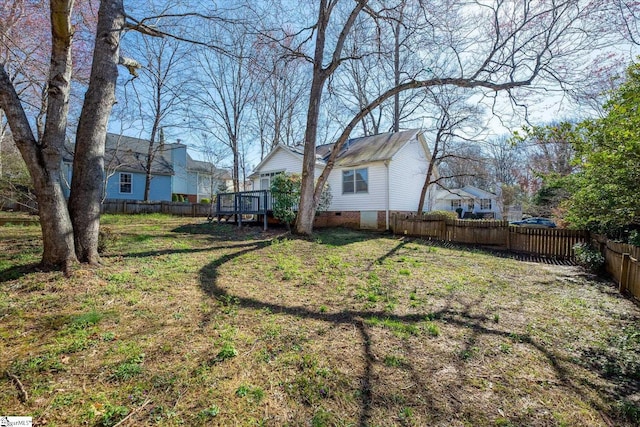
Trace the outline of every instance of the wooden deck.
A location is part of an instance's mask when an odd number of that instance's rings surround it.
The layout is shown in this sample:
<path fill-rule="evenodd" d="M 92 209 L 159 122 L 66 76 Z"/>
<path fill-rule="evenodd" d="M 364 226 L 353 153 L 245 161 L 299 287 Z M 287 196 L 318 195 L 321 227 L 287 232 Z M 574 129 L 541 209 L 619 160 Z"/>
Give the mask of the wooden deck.
<path fill-rule="evenodd" d="M 264 230 L 267 230 L 267 218 L 268 214 L 272 209 L 272 197 L 270 192 L 266 190 L 255 190 L 229 193 L 221 193 L 217 194 L 216 209 L 216 215 L 219 223 L 223 217 L 228 219 L 235 216 L 235 220 L 241 227 L 244 215 L 255 215 L 259 222 L 262 219 Z"/>

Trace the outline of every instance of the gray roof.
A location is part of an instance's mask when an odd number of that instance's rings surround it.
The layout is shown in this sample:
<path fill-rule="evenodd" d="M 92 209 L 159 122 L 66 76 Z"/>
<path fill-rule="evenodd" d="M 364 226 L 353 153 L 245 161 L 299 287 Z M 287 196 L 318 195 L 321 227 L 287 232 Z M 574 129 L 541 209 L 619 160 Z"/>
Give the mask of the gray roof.
<path fill-rule="evenodd" d="M 389 160 L 409 141 L 417 137 L 421 130 L 408 130 L 406 131 L 385 133 L 357 138 L 348 140 L 344 145 L 336 160 L 336 166 L 352 166 L 372 162 Z M 334 144 L 325 144 L 317 147 L 317 154 L 325 160 L 327 159 Z"/>
<path fill-rule="evenodd" d="M 149 140 L 108 133 L 106 137 L 105 154 L 105 168 L 110 169 L 116 168 L 120 171 L 146 173 L 146 165 L 149 146 Z M 172 165 L 171 154 L 171 150 L 184 145 L 181 144 L 164 144 L 163 148 L 158 147 L 151 165 L 151 172 L 156 175 L 173 175 L 174 171 Z"/>
<path fill-rule="evenodd" d="M 215 178 L 223 180 L 231 180 L 231 175 L 228 170 L 216 168 L 212 163 L 203 161 L 196 160 L 192 159 L 188 153 L 186 166 L 188 171 L 198 172 L 213 175 Z"/>
<path fill-rule="evenodd" d="M 107 133 L 105 144 L 105 169 L 137 173 L 146 173 L 146 164 L 149 147 L 149 140 L 110 133 Z M 187 147 L 183 144 L 177 143 L 172 143 L 157 147 L 151 167 L 152 175 L 173 175 L 172 150 Z M 220 179 L 231 179 L 228 171 L 216 168 L 207 162 L 193 160 L 187 153 L 187 170 L 196 172 L 209 173 L 213 170 L 216 177 Z M 74 145 L 66 145 L 62 160 L 69 163 L 73 161 Z"/>

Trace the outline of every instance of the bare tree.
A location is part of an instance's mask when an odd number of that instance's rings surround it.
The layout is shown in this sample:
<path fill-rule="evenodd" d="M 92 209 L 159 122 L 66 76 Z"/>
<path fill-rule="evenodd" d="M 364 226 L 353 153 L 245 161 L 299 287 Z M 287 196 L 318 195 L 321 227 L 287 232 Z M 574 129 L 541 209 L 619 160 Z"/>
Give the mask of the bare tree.
<path fill-rule="evenodd" d="M 316 137 L 324 84 L 329 76 L 345 61 L 357 59 L 343 56 L 345 42 L 358 16 L 365 11 L 371 16 L 377 15 L 375 8 L 379 3 L 360 0 L 342 17 L 335 12 L 342 3 L 338 0 L 321 0 L 318 6 L 318 14 L 308 38 L 314 40 L 314 53 L 306 58 L 313 66 L 313 79 L 309 96 L 305 141 L 300 208 L 295 231 L 302 234 L 311 234 L 319 196 L 339 152 L 355 126 L 375 108 L 398 93 L 423 88 L 442 86 L 483 89 L 488 94 L 505 93 L 515 98 L 518 88 L 532 86 L 535 82 L 550 89 L 554 84 L 560 90 L 577 83 L 580 69 L 576 70 L 572 65 L 578 58 L 611 41 L 603 26 L 594 27 L 594 15 L 599 11 L 603 1 L 571 0 L 559 2 L 554 1 L 520 0 L 513 2 L 480 2 L 476 3 L 439 1 L 422 4 L 422 17 L 428 24 L 422 34 L 423 52 L 421 72 L 399 85 L 390 87 L 358 112 L 347 125 L 335 144 L 324 171 L 316 182 L 314 175 Z M 337 28 L 335 38 L 328 37 L 327 28 Z M 331 51 L 326 58 L 325 51 L 330 47 Z"/>
<path fill-rule="evenodd" d="M 431 148 L 431 153 L 423 186 L 417 209 L 418 214 L 423 212 L 427 195 L 431 186 L 435 184 L 441 186 L 463 176 L 474 176 L 479 174 L 480 170 L 472 167 L 479 160 L 474 157 L 469 156 L 465 148 L 471 145 L 478 145 L 477 137 L 481 128 L 480 124 L 481 108 L 475 104 L 470 103 L 463 91 L 456 88 L 436 87 L 427 91 L 430 105 L 434 106 L 435 114 L 430 117 L 431 124 L 428 128 L 434 136 Z M 450 169 L 436 173 L 442 165 L 455 164 L 462 160 L 468 166 L 460 170 Z"/>
<path fill-rule="evenodd" d="M 152 165 L 159 150 L 163 149 L 164 137 L 164 129 L 175 124 L 176 118 L 171 116 L 177 114 L 184 100 L 182 95 L 186 82 L 185 74 L 186 64 L 186 48 L 172 38 L 140 37 L 137 44 L 137 51 L 142 53 L 140 61 L 144 63 L 140 70 L 140 77 L 133 80 L 131 85 L 134 92 L 138 111 L 134 117 L 142 121 L 143 128 L 148 120 L 151 124 L 148 138 L 149 144 L 144 168 L 146 173 L 144 193 L 144 201 L 149 200 L 152 177 Z"/>
<path fill-rule="evenodd" d="M 494 182 L 509 186 L 517 185 L 520 170 L 524 168 L 523 149 L 512 142 L 508 136 L 504 135 L 487 140 L 485 145 L 489 159 L 490 159 L 492 179 Z"/>
<path fill-rule="evenodd" d="M 117 67 L 120 62 L 133 72 L 136 62 L 120 56 L 120 36 L 125 27 L 156 36 L 168 35 L 147 25 L 144 21 L 125 16 L 123 0 L 100 0 L 92 59 L 83 63 L 91 63 L 91 71 L 77 128 L 71 192 L 68 207 L 62 189 L 61 162 L 67 129 L 72 76 L 72 43 L 74 32 L 72 21 L 74 1 L 69 0 L 50 0 L 49 26 L 27 21 L 22 22 L 18 28 L 24 34 L 50 27 L 50 54 L 40 54 L 49 65 L 45 77 L 34 76 L 35 87 L 40 87 L 43 95 L 36 104 L 22 91 L 11 64 L 0 61 L 0 107 L 4 112 L 14 140 L 28 168 L 38 202 L 44 249 L 41 263 L 45 266 L 67 267 L 77 260 L 96 264 L 99 260 L 97 249 L 100 215 L 100 203 L 103 191 L 105 137 L 107 124 L 115 98 L 114 93 L 118 73 Z M 218 19 L 212 16 L 181 14 L 185 16 L 197 16 L 201 19 Z M 41 53 L 46 43 L 36 44 Z M 23 70 L 17 73 L 24 76 L 31 75 Z M 13 4 L 31 4 L 22 0 Z M 91 2 L 82 2 L 90 7 Z M 195 40 L 191 40 L 196 44 L 203 44 Z"/>
<path fill-rule="evenodd" d="M 283 49 L 271 39 L 259 36 L 253 47 L 252 57 L 249 66 L 249 71 L 255 83 L 255 95 L 252 99 L 253 122 L 253 131 L 258 137 L 260 144 L 260 160 L 278 144 L 292 146 L 300 142 L 302 138 L 300 116 L 302 116 L 304 93 L 308 83 L 305 74 L 302 69 L 306 64 L 299 58 L 288 55 L 291 39 L 282 41 L 289 47 Z"/>
<path fill-rule="evenodd" d="M 230 46 L 232 54 L 219 52 L 204 48 L 197 51 L 194 60 L 199 66 L 197 74 L 193 76 L 194 88 L 191 97 L 194 119 L 201 131 L 209 133 L 214 140 L 226 146 L 230 150 L 233 161 L 232 176 L 234 191 L 240 191 L 240 172 L 242 168 L 242 139 L 244 135 L 249 106 L 255 96 L 254 87 L 255 81 L 249 71 L 250 59 L 249 53 L 253 43 L 247 31 L 240 27 L 220 29 L 211 37 L 223 41 Z"/>

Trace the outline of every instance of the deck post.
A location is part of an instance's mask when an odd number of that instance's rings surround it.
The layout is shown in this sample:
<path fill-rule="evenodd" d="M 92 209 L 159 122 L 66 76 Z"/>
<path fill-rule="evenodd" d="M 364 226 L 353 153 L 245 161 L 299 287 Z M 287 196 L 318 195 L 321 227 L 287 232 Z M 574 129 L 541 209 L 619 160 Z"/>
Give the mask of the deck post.
<path fill-rule="evenodd" d="M 217 221 L 219 225 L 220 223 L 221 217 L 220 213 L 221 209 L 220 210 L 221 203 L 220 199 L 220 194 L 219 192 L 216 196 L 216 211 Z"/>
<path fill-rule="evenodd" d="M 268 220 L 267 219 L 267 200 L 268 202 L 267 196 L 267 192 L 268 191 L 264 190 L 263 195 L 263 207 L 264 205 L 263 211 L 264 209 L 263 227 L 264 231 L 267 231 Z"/>

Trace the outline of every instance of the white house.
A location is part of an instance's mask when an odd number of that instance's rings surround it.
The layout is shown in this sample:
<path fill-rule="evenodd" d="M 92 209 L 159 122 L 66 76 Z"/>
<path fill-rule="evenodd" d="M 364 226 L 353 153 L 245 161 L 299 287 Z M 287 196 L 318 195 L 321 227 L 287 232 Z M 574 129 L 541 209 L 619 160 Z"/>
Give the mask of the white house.
<path fill-rule="evenodd" d="M 332 226 L 339 225 L 370 229 L 388 229 L 391 212 L 412 212 L 417 210 L 430 156 L 429 150 L 421 130 L 409 130 L 395 133 L 388 133 L 351 139 L 345 145 L 339 154 L 328 179 L 332 198 L 331 204 L 327 211 L 320 213 L 316 221 L 316 226 Z M 250 176 L 254 189 L 269 189 L 271 178 L 278 173 L 301 173 L 303 156 L 302 149 L 277 145 L 258 165 Z M 333 143 L 316 147 L 316 164 L 315 177 L 319 176 L 331 151 Z M 425 210 L 430 209 L 431 191 L 426 198 Z"/>
<path fill-rule="evenodd" d="M 502 219 L 501 209 L 498 195 L 489 192 L 470 185 L 457 189 L 440 189 L 435 192 L 432 210 L 457 211 L 457 209 L 462 209 L 462 217 L 468 217 L 472 214 L 486 218 Z"/>

